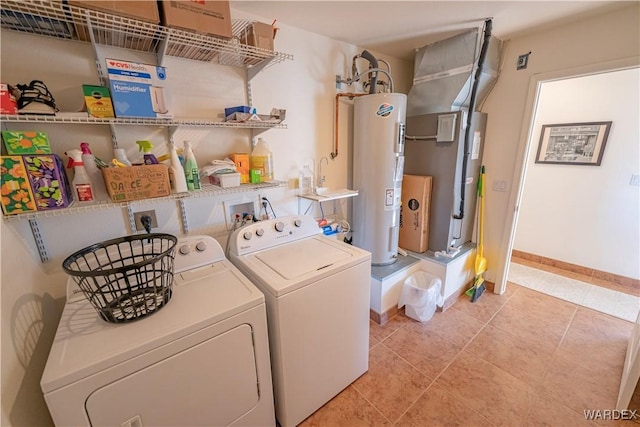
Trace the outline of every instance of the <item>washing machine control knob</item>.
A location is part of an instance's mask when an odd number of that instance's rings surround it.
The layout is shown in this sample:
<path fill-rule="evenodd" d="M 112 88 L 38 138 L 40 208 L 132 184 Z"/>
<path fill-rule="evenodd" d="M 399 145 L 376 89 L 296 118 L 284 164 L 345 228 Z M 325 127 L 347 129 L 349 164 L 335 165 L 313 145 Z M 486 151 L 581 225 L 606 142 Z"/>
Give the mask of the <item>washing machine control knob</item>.
<path fill-rule="evenodd" d="M 261 228 L 257 228 L 256 230 L 256 234 L 259 238 L 260 237 L 264 235 L 264 230 Z"/>
<path fill-rule="evenodd" d="M 190 248 L 187 243 L 179 248 L 179 253 L 182 255 L 188 255 L 190 252 Z"/>
<path fill-rule="evenodd" d="M 284 223 L 280 221 L 279 221 L 275 223 L 275 230 L 279 232 L 285 231 L 284 230 Z"/>
<path fill-rule="evenodd" d="M 250 240 L 252 237 L 252 233 L 249 231 L 245 231 L 243 234 L 243 238 L 246 240 Z"/>
<path fill-rule="evenodd" d="M 196 244 L 196 250 L 199 252 L 204 252 L 207 248 L 207 246 L 205 242 L 201 241 Z"/>
<path fill-rule="evenodd" d="M 302 223 L 302 220 L 300 219 L 295 219 L 294 221 L 294 225 L 297 227 L 301 227 Z"/>

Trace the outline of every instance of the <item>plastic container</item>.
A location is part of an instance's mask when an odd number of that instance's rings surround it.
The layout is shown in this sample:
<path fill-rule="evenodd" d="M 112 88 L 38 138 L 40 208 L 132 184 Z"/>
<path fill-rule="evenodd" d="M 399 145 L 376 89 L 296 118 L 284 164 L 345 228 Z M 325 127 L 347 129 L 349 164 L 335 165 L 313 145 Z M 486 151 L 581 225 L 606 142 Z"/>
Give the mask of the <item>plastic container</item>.
<path fill-rule="evenodd" d="M 432 318 L 438 306 L 442 307 L 444 301 L 440 291 L 442 284 L 441 279 L 436 276 L 427 273 L 423 271 L 417 271 L 407 278 L 404 283 L 401 292 L 398 303 L 398 308 L 405 306 L 405 314 L 412 319 L 422 322 L 426 322 Z"/>
<path fill-rule="evenodd" d="M 250 169 L 255 170 L 259 170 L 260 172 L 261 181 L 271 181 L 274 179 L 273 166 L 273 156 L 267 143 L 261 138 L 259 138 L 250 156 Z"/>
<path fill-rule="evenodd" d="M 184 141 L 184 171 L 186 180 L 187 188 L 190 191 L 199 190 L 201 187 L 200 181 L 199 170 L 195 156 L 192 150 L 191 143 L 188 141 Z"/>
<path fill-rule="evenodd" d="M 314 176 L 308 164 L 304 164 L 299 176 L 300 194 L 304 195 L 308 195 L 313 193 L 313 183 L 314 181 L 313 176 Z"/>
<path fill-rule="evenodd" d="M 174 193 L 183 193 L 188 191 L 188 189 L 184 170 L 176 149 L 175 145 L 170 144 L 170 162 L 169 173 L 170 185 Z"/>
<path fill-rule="evenodd" d="M 117 148 L 115 149 L 114 150 L 114 155 L 116 160 L 127 166 L 132 166 L 132 164 L 128 158 L 127 158 L 125 150 L 121 148 Z"/>
<path fill-rule="evenodd" d="M 80 144 L 82 155 L 82 161 L 85 169 L 92 183 L 94 191 L 94 200 L 109 200 L 109 196 L 105 184 L 102 172 L 98 167 L 94 156 L 91 151 L 88 143 L 84 142 Z"/>
<path fill-rule="evenodd" d="M 71 276 L 85 296 L 105 321 L 115 323 L 123 323 L 142 318 L 156 312 L 170 301 L 172 295 L 174 259 L 177 237 L 167 234 L 154 233 L 127 236 L 92 245 L 76 252 L 65 259 L 62 265 L 65 272 Z"/>
<path fill-rule="evenodd" d="M 94 190 L 91 179 L 84 166 L 82 158 L 82 151 L 75 149 L 73 149 L 66 152 L 69 157 L 69 161 L 67 168 L 74 167 L 74 177 L 71 184 L 73 191 L 74 197 L 78 203 L 88 203 L 93 202 L 95 198 L 94 194 Z"/>

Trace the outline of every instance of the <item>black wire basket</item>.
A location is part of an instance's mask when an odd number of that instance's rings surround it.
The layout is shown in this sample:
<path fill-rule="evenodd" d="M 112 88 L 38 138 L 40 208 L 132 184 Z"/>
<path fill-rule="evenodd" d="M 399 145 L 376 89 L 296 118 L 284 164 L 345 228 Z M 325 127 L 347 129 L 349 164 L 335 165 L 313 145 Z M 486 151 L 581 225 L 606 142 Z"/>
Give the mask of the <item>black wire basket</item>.
<path fill-rule="evenodd" d="M 127 236 L 98 243 L 80 250 L 67 257 L 62 264 L 64 271 L 72 277 L 86 297 L 106 322 L 122 323 L 140 319 L 156 312 L 170 301 L 172 295 L 173 279 L 173 268 L 177 238 L 170 234 L 152 233 L 151 234 Z"/>

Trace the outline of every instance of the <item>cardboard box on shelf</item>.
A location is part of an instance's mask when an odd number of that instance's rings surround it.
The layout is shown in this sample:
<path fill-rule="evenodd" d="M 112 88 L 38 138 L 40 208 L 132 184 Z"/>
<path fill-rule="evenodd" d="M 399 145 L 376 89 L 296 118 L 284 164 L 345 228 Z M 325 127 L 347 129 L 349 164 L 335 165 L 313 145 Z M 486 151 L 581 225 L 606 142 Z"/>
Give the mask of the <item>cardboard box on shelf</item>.
<path fill-rule="evenodd" d="M 40 211 L 64 208 L 69 206 L 73 199 L 72 190 L 64 169 L 64 165 L 61 159 L 56 155 L 25 155 L 23 158 L 32 190 L 36 201 L 37 210 Z"/>
<path fill-rule="evenodd" d="M 399 246 L 404 249 L 420 253 L 425 252 L 428 245 L 430 198 L 431 198 L 432 176 L 404 175 L 402 184 L 401 207 L 401 214 L 399 237 Z"/>
<path fill-rule="evenodd" d="M 115 167 L 103 168 L 102 171 L 106 187 L 110 197 L 115 202 L 119 202 L 167 196 L 171 194 L 168 169 L 167 165 L 159 164 L 147 165 L 125 167 Z"/>
<path fill-rule="evenodd" d="M 167 75 L 165 67 L 131 62 L 115 59 L 106 59 L 106 63 L 111 95 L 116 117 L 138 117 L 161 118 L 172 118 L 173 116 L 170 112 L 168 96 L 165 90 Z"/>
<path fill-rule="evenodd" d="M 250 161 L 248 153 L 234 153 L 228 157 L 235 163 L 236 169 L 240 174 L 240 182 L 244 184 L 250 182 Z"/>
<path fill-rule="evenodd" d="M 101 86 L 83 85 L 83 91 L 87 112 L 90 117 L 103 118 L 111 118 L 116 117 L 111 99 L 109 88 Z"/>
<path fill-rule="evenodd" d="M 36 204 L 27 175 L 26 169 L 23 160 L 21 156 L 0 156 L 0 169 L 2 169 L 0 176 L 0 187 L 1 191 L 0 204 L 5 215 L 17 214 L 36 211 Z"/>
<path fill-rule="evenodd" d="M 198 1 L 170 0 L 162 0 L 159 2 L 162 25 L 169 27 L 196 32 L 226 39 L 232 38 L 232 27 L 229 1 L 216 1 L 202 0 Z"/>
<path fill-rule="evenodd" d="M 70 6 L 80 7 L 132 19 L 140 20 L 154 24 L 159 24 L 160 20 L 157 5 L 155 1 L 137 1 L 119 0 L 105 1 L 83 0 L 67 0 L 67 4 Z M 116 44 L 122 47 L 135 48 L 143 42 L 143 36 L 128 34 L 123 36 L 121 43 L 114 43 L 117 41 L 111 39 L 113 37 L 112 32 L 108 32 L 100 31 L 100 34 L 110 39 L 108 40 L 102 40 L 107 44 Z M 85 41 L 90 41 L 90 36 L 88 32 L 88 27 L 77 21 L 74 25 L 78 39 Z"/>
<path fill-rule="evenodd" d="M 252 22 L 242 34 L 240 43 L 252 46 L 272 51 L 274 50 L 274 29 L 272 25 L 259 22 Z"/>

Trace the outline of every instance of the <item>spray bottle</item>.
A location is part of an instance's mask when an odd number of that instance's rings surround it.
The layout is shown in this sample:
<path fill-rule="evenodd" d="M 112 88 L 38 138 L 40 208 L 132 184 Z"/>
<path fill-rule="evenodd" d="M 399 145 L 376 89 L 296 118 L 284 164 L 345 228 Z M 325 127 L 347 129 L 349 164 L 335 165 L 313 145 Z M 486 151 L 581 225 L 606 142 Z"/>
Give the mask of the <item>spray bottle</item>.
<path fill-rule="evenodd" d="M 190 141 L 184 141 L 184 170 L 186 179 L 187 187 L 189 191 L 199 190 L 201 187 L 200 182 L 199 171 L 196 159 L 193 153 Z"/>
<path fill-rule="evenodd" d="M 88 143 L 83 142 L 80 144 L 82 155 L 82 162 L 87 173 L 88 174 L 94 189 L 94 196 L 95 200 L 108 200 L 108 195 L 101 170 L 98 168 L 96 159 L 91 151 Z"/>
<path fill-rule="evenodd" d="M 119 160 L 118 161 L 126 166 L 132 166 L 132 165 L 128 158 L 127 158 L 125 150 L 121 148 L 115 148 L 114 151 L 115 159 Z"/>
<path fill-rule="evenodd" d="M 148 165 L 157 164 L 159 163 L 155 155 L 151 153 L 151 149 L 154 147 L 151 141 L 145 140 L 139 140 L 135 142 L 139 145 L 139 150 L 145 154 L 143 156 L 144 160 L 144 164 Z"/>
<path fill-rule="evenodd" d="M 172 143 L 169 144 L 170 156 L 170 164 L 169 171 L 171 186 L 175 194 L 176 193 L 180 193 L 187 192 L 188 190 L 185 173 L 177 153 L 176 146 Z"/>
<path fill-rule="evenodd" d="M 72 186 L 75 198 L 80 203 L 89 203 L 94 201 L 94 192 L 91 180 L 83 164 L 81 150 L 73 149 L 66 152 L 69 157 L 69 161 L 67 168 L 74 167 L 74 177 L 72 181 Z"/>

